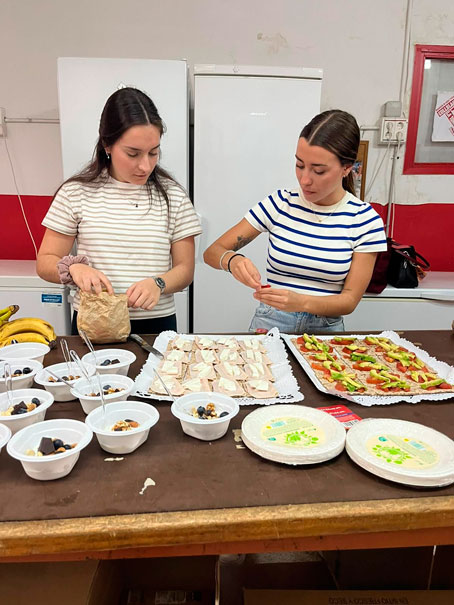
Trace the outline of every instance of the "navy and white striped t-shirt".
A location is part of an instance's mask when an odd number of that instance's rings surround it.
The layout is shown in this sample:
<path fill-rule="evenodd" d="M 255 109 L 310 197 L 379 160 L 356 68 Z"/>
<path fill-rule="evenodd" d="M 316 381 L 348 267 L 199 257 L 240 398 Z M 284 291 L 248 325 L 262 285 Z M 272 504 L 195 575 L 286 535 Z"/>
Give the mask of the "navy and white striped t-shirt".
<path fill-rule="evenodd" d="M 313 211 L 298 191 L 282 189 L 276 191 L 250 209 L 244 217 L 253 227 L 262 232 L 269 231 L 269 238 L 267 262 L 267 282 L 274 287 L 281 287 L 303 293 L 321 296 L 340 293 L 350 268 L 353 252 L 378 252 L 386 250 L 386 238 L 382 220 L 369 203 L 364 202 L 347 192 L 342 200 L 336 206 L 334 212 L 328 209 Z M 323 221 L 318 223 L 318 217 Z"/>

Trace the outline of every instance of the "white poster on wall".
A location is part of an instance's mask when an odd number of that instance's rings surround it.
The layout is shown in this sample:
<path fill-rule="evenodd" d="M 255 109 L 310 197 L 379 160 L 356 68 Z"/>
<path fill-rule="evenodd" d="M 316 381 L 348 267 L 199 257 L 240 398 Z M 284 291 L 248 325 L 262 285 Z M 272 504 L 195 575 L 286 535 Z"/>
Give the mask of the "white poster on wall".
<path fill-rule="evenodd" d="M 432 142 L 454 142 L 454 91 L 439 91 L 437 94 L 437 99 L 435 107 L 432 137 Z"/>

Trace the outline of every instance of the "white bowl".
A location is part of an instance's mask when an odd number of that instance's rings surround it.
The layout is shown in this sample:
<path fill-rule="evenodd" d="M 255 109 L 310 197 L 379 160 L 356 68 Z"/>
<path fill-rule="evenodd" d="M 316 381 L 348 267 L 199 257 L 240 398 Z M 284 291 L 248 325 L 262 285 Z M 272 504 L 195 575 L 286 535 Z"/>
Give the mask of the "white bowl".
<path fill-rule="evenodd" d="M 10 428 L 5 425 L 0 423 L 0 452 L 4 445 L 8 442 L 12 435 Z"/>
<path fill-rule="evenodd" d="M 99 387 L 97 377 L 93 375 L 91 385 L 85 378 L 76 380 L 70 393 L 75 397 L 79 398 L 83 411 L 88 414 L 97 407 L 102 406 L 101 396 L 92 397 L 87 394 L 93 392 L 99 393 Z M 100 376 L 102 386 L 109 385 L 115 388 L 123 388 L 120 392 L 104 395 L 104 399 L 107 405 L 112 402 L 126 400 L 132 392 L 135 386 L 134 381 L 126 376 L 110 374 Z"/>
<path fill-rule="evenodd" d="M 39 371 L 42 370 L 43 366 L 41 362 L 34 360 L 17 359 L 17 360 L 0 361 L 0 393 L 6 392 L 6 381 L 4 377 L 4 364 L 9 362 L 13 375 L 15 370 L 22 370 L 26 367 L 29 367 L 32 371 L 28 374 L 15 377 L 12 377 L 12 389 L 24 389 L 29 388 L 32 386 L 34 378 Z"/>
<path fill-rule="evenodd" d="M 41 400 L 41 404 L 33 410 L 24 414 L 7 416 L 0 415 L 0 423 L 9 427 L 14 435 L 19 430 L 29 425 L 40 422 L 44 420 L 47 409 L 52 405 L 54 398 L 52 394 L 42 389 L 35 389 L 22 389 L 13 391 L 12 397 L 14 405 L 23 401 L 30 402 L 32 398 L 37 397 Z M 7 392 L 0 394 L 0 412 L 7 410 L 9 406 Z"/>
<path fill-rule="evenodd" d="M 132 352 L 127 350 L 111 348 L 113 349 L 103 349 L 95 352 L 95 360 L 92 352 L 88 353 L 82 357 L 82 361 L 88 364 L 95 365 L 96 363 L 96 368 L 100 374 L 113 374 L 126 376 L 128 373 L 130 365 L 136 360 L 136 355 Z M 108 359 L 119 359 L 120 362 L 112 365 L 102 366 L 101 363 Z"/>
<path fill-rule="evenodd" d="M 65 418 L 44 421 L 24 428 L 13 436 L 7 444 L 7 451 L 10 456 L 20 461 L 26 474 L 34 479 L 43 480 L 51 480 L 60 478 L 69 474 L 79 458 L 80 451 L 90 443 L 93 435 L 91 430 L 85 423 L 75 420 Z M 37 449 L 42 437 L 59 438 L 66 443 L 77 443 L 74 448 L 59 454 L 48 456 L 30 456 L 25 453 L 28 449 Z"/>
<path fill-rule="evenodd" d="M 5 346 L 0 349 L 0 360 L 22 359 L 39 361 L 42 364 L 45 355 L 50 351 L 50 347 L 44 344 L 38 343 L 18 343 Z"/>
<path fill-rule="evenodd" d="M 150 428 L 158 422 L 159 418 L 159 413 L 155 407 L 145 402 L 133 401 L 119 401 L 109 404 L 104 416 L 102 407 L 98 407 L 88 414 L 85 421 L 92 431 L 96 434 L 100 447 L 104 450 L 110 453 L 123 454 L 131 453 L 147 440 Z M 139 422 L 139 427 L 127 431 L 115 432 L 110 429 L 117 421 L 129 419 Z"/>
<path fill-rule="evenodd" d="M 191 436 L 202 440 L 211 441 L 224 436 L 227 431 L 231 419 L 239 413 L 239 405 L 234 399 L 226 395 L 212 392 L 201 392 L 185 395 L 175 400 L 171 407 L 171 411 L 173 415 L 180 419 L 183 432 Z M 204 407 L 210 402 L 215 404 L 218 415 L 224 411 L 229 412 L 225 417 L 208 420 L 194 417 L 191 412 L 192 408 L 196 408 L 201 405 Z"/>
<path fill-rule="evenodd" d="M 55 374 L 60 377 L 68 376 L 68 367 L 64 361 L 63 363 L 54 364 L 43 369 L 36 375 L 35 380 L 36 383 L 42 386 L 48 391 L 53 394 L 55 401 L 68 401 L 76 399 L 76 396 L 71 393 L 71 387 L 63 382 L 49 382 L 50 375 L 47 371 L 48 368 Z M 71 362 L 69 366 L 71 370 L 69 374 L 74 375 L 82 375 L 76 363 Z M 95 367 L 87 364 L 84 364 L 86 370 L 91 377 L 95 372 Z M 78 379 L 73 380 L 68 382 L 73 385 Z"/>

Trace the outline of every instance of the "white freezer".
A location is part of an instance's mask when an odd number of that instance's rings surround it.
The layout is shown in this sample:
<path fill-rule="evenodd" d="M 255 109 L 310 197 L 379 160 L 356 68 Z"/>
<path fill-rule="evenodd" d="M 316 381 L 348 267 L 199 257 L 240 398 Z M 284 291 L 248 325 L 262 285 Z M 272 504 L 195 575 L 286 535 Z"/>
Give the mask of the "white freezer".
<path fill-rule="evenodd" d="M 353 313 L 344 317 L 344 322 L 346 331 L 383 330 L 413 330 L 450 329 L 454 319 L 454 272 L 429 272 L 416 288 L 398 289 L 388 285 L 383 292 L 377 295 L 367 293 Z"/>
<path fill-rule="evenodd" d="M 248 209 L 278 188 L 297 187 L 294 156 L 300 131 L 306 123 L 320 111 L 322 69 L 237 66 L 195 65 L 194 83 L 194 205 L 202 220 L 203 233 L 198 247 L 194 284 L 194 333 L 225 332 L 236 333 L 247 330 L 257 304 L 252 291 L 232 278 L 229 274 L 214 269 L 204 264 L 202 256 L 204 249 L 225 231 L 241 220 Z M 264 277 L 268 239 L 266 234 L 262 234 L 244 250 Z"/>
<path fill-rule="evenodd" d="M 64 57 L 58 59 L 58 82 L 60 125 L 64 179 L 79 171 L 91 158 L 96 143 L 101 111 L 108 97 L 120 87 L 131 86 L 138 88 L 148 94 L 155 103 L 167 129 L 162 138 L 160 164 L 173 175 L 184 188 L 188 190 L 189 114 L 187 65 L 185 60 L 167 60 L 112 58 L 80 58 Z M 179 332 L 189 332 L 189 294 L 187 288 L 182 292 L 174 294 L 177 316 L 178 328 Z"/>
<path fill-rule="evenodd" d="M 21 308 L 11 319 L 22 317 L 39 317 L 52 324 L 57 335 L 70 335 L 70 308 L 68 300 L 68 291 L 66 287 L 60 284 L 53 284 L 40 279 L 36 273 L 36 262 L 31 260 L 0 260 L 0 310 L 12 304 L 18 304 Z"/>

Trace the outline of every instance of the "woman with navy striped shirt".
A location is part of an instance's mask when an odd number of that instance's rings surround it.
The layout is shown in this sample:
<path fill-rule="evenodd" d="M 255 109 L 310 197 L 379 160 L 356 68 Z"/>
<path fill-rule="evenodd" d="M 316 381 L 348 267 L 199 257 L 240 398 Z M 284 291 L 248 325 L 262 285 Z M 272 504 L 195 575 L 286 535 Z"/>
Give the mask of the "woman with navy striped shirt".
<path fill-rule="evenodd" d="M 243 219 L 214 242 L 204 253 L 205 262 L 215 268 L 230 272 L 234 278 L 254 290 L 253 296 L 260 303 L 250 325 L 250 330 L 267 329 L 277 326 L 281 331 L 290 333 L 340 331 L 344 328 L 342 316 L 350 313 L 356 308 L 370 281 L 377 253 L 386 250 L 386 239 L 382 220 L 369 204 L 356 198 L 351 170 L 357 155 L 360 137 L 359 127 L 354 117 L 342 110 L 330 110 L 317 115 L 303 129 L 299 137 L 296 153 L 296 175 L 299 186 L 296 190 L 286 189 L 277 190 L 249 210 Z M 237 252 L 263 232 L 267 232 L 269 237 L 266 273 L 267 286 L 263 287 L 260 273 L 250 259 Z"/>

